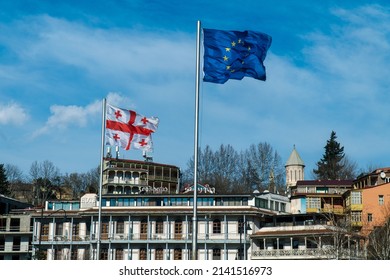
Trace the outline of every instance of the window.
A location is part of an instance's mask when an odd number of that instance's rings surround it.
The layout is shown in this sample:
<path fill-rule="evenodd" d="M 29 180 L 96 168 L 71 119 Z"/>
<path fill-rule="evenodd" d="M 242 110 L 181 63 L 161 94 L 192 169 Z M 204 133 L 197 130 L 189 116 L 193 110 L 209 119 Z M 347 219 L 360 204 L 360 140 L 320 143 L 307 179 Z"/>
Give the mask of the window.
<path fill-rule="evenodd" d="M 162 219 L 158 219 L 156 222 L 156 226 L 155 233 L 158 234 L 163 234 L 163 223 Z"/>
<path fill-rule="evenodd" d="M 361 212 L 351 212 L 351 221 L 354 222 L 361 222 Z"/>
<path fill-rule="evenodd" d="M 41 240 L 46 241 L 48 240 L 49 230 L 49 224 L 45 223 L 47 224 L 42 224 L 42 230 L 40 238 L 41 236 Z"/>
<path fill-rule="evenodd" d="M 282 212 L 286 212 L 286 203 L 280 203 L 280 211 Z"/>
<path fill-rule="evenodd" d="M 354 191 L 356 192 L 351 192 L 351 203 L 354 204 L 362 204 L 362 193 L 360 192 Z"/>
<path fill-rule="evenodd" d="M 148 225 L 147 220 L 142 220 L 140 226 L 140 239 L 144 239 L 143 240 L 147 239 Z"/>
<path fill-rule="evenodd" d="M 72 228 L 72 236 L 73 240 L 79 240 L 79 231 L 80 233 L 79 223 L 73 223 Z"/>
<path fill-rule="evenodd" d="M 119 248 L 115 250 L 115 259 L 118 260 L 123 260 L 123 249 Z"/>
<path fill-rule="evenodd" d="M 108 249 L 102 249 L 100 253 L 100 260 L 108 260 Z"/>
<path fill-rule="evenodd" d="M 5 238 L 2 236 L 0 236 L 0 251 L 4 251 L 5 247 Z"/>
<path fill-rule="evenodd" d="M 384 196 L 383 195 L 379 195 L 378 197 L 378 201 L 379 205 L 384 205 Z"/>
<path fill-rule="evenodd" d="M 147 252 L 146 248 L 141 248 L 139 252 L 139 260 L 147 260 Z"/>
<path fill-rule="evenodd" d="M 213 222 L 213 234 L 220 234 L 221 232 L 221 221 L 219 219 L 215 219 Z"/>
<path fill-rule="evenodd" d="M 368 222 L 372 222 L 373 220 L 373 214 L 372 213 L 368 213 L 367 216 L 367 220 Z"/>
<path fill-rule="evenodd" d="M 106 240 L 108 239 L 109 225 L 109 223 L 107 222 L 103 222 L 101 225 L 101 239 Z"/>
<path fill-rule="evenodd" d="M 71 260 L 77 260 L 78 258 L 78 249 L 72 249 L 71 254 Z"/>
<path fill-rule="evenodd" d="M 214 248 L 213 251 L 213 260 L 221 260 L 221 249 L 217 248 Z"/>
<path fill-rule="evenodd" d="M 182 220 L 176 220 L 175 222 L 174 229 L 175 239 L 182 239 Z"/>
<path fill-rule="evenodd" d="M 10 231 L 15 232 L 21 231 L 20 230 L 20 218 L 11 218 L 10 223 Z"/>
<path fill-rule="evenodd" d="M 123 234 L 124 232 L 124 220 L 120 219 L 116 222 L 116 233 L 119 234 Z"/>
<path fill-rule="evenodd" d="M 320 209 L 321 207 L 321 202 L 319 197 L 308 197 L 307 200 L 307 208 L 313 208 Z"/>
<path fill-rule="evenodd" d="M 15 251 L 20 251 L 21 249 L 21 237 L 19 236 L 15 236 L 13 239 L 13 245 L 12 250 Z"/>
<path fill-rule="evenodd" d="M 62 260 L 62 250 L 60 249 L 56 249 L 55 252 L 54 259 L 57 260 Z"/>
<path fill-rule="evenodd" d="M 174 251 L 174 260 L 182 260 L 182 250 L 179 248 L 175 248 Z"/>
<path fill-rule="evenodd" d="M 162 260 L 164 259 L 163 250 L 162 248 L 157 248 L 155 252 L 155 260 Z"/>
<path fill-rule="evenodd" d="M 58 223 L 57 221 L 56 226 L 56 233 L 55 231 L 56 236 L 62 236 L 63 234 L 63 225 L 62 223 Z"/>
<path fill-rule="evenodd" d="M 5 218 L 0 218 L 0 231 L 6 231 L 6 225 L 7 219 Z"/>
<path fill-rule="evenodd" d="M 260 208 L 268 209 L 268 200 L 260 198 L 256 198 L 256 206 Z"/>

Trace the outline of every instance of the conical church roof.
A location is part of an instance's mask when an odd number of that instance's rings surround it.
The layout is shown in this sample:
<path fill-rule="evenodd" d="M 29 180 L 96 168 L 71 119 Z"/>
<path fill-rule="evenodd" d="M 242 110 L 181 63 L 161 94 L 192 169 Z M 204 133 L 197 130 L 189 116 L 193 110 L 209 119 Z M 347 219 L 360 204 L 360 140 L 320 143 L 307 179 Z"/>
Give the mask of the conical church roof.
<path fill-rule="evenodd" d="M 290 166 L 294 165 L 305 166 L 305 165 L 303 161 L 296 150 L 294 144 L 294 147 L 292 153 L 291 153 L 289 158 L 286 163 L 286 166 Z"/>

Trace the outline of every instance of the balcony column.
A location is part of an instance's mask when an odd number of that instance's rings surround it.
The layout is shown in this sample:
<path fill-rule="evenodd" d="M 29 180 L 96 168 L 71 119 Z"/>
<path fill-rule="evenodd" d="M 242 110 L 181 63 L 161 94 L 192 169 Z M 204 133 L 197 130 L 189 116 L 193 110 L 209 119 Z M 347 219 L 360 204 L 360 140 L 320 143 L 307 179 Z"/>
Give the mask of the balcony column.
<path fill-rule="evenodd" d="M 147 215 L 147 249 L 146 247 L 147 253 L 147 260 L 150 260 L 151 258 L 150 245 L 149 247 L 150 241 L 151 237 L 152 239 L 152 234 L 151 229 L 152 227 L 150 219 L 150 215 Z"/>
<path fill-rule="evenodd" d="M 228 226 L 227 217 L 225 213 L 224 218 L 224 260 L 228 260 L 227 243 L 227 239 L 229 238 L 228 235 Z"/>
<path fill-rule="evenodd" d="M 290 248 L 292 252 L 293 249 L 293 237 L 290 237 Z"/>

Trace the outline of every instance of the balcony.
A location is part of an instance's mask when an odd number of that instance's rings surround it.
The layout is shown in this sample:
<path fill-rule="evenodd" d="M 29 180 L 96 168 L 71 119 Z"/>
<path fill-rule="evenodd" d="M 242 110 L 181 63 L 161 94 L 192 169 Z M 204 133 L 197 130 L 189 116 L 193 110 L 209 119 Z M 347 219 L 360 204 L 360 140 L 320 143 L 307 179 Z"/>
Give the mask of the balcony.
<path fill-rule="evenodd" d="M 252 251 L 252 260 L 259 260 L 268 259 L 275 260 L 279 259 L 281 260 L 286 259 L 290 260 L 297 259 L 295 260 L 304 259 L 340 259 L 359 259 L 359 255 L 353 250 L 343 249 L 342 251 L 336 252 L 336 250 L 332 248 L 307 248 L 305 249 L 285 249 L 263 250 L 256 250 Z"/>

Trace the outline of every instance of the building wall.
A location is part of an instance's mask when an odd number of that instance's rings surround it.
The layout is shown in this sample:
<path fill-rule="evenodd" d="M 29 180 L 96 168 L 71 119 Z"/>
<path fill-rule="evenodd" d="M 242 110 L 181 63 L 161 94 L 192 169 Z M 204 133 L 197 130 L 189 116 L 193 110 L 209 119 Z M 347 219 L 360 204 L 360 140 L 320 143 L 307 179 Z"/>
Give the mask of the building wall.
<path fill-rule="evenodd" d="M 362 200 L 363 200 L 362 223 L 363 224 L 362 231 L 363 234 L 367 234 L 374 229 L 373 228 L 377 226 L 381 226 L 384 222 L 386 218 L 390 217 L 390 183 L 388 183 L 377 186 L 363 189 Z"/>
<path fill-rule="evenodd" d="M 135 207 L 125 209 L 121 207 L 120 213 L 115 207 L 110 207 L 109 212 L 106 208 L 102 218 L 101 251 L 105 255 L 99 259 L 155 259 L 159 249 L 163 251 L 163 259 L 190 259 L 192 247 L 192 207 L 187 207 L 173 212 L 174 207 L 153 207 L 139 207 L 143 209 Z M 220 259 L 237 259 L 238 248 L 243 248 L 244 252 L 249 252 L 249 235 L 259 227 L 259 221 L 254 221 L 256 208 L 248 206 L 238 207 L 214 207 L 209 212 L 201 211 L 198 217 L 198 253 L 199 259 L 212 259 L 216 257 Z M 67 213 L 68 220 L 64 221 L 62 217 L 57 217 L 44 220 L 48 229 L 45 233 L 40 231 L 40 216 L 35 217 L 34 227 L 38 230 L 34 230 L 34 246 L 38 249 L 46 252 L 46 259 L 96 259 L 97 229 L 98 223 L 96 210 L 85 213 Z M 252 230 L 247 230 L 245 234 L 239 232 L 240 218 L 248 221 Z M 156 232 L 157 221 L 162 222 L 163 232 Z M 213 250 L 219 250 L 220 257 L 213 255 Z M 77 225 L 78 230 L 76 235 L 73 234 L 75 225 Z M 255 213 L 249 215 L 242 215 L 247 211 Z M 121 227 L 118 233 L 118 223 Z M 57 232 L 58 227 L 62 232 Z M 217 231 L 215 225 L 219 225 Z"/>
<path fill-rule="evenodd" d="M 30 247 L 32 235 L 30 224 L 30 215 L 10 215 L 0 215 L 0 260 L 26 260 L 31 258 L 32 250 L 31 252 L 31 245 Z"/>

